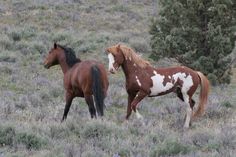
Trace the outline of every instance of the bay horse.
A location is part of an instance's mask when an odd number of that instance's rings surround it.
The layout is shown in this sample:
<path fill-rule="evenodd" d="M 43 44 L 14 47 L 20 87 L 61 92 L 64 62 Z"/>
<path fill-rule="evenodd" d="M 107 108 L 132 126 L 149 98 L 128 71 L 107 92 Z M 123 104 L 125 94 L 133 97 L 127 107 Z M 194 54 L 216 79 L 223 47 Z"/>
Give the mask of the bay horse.
<path fill-rule="evenodd" d="M 90 114 L 92 118 L 96 117 L 96 111 L 99 116 L 104 116 L 104 99 L 106 95 L 109 83 L 108 82 L 107 73 L 105 68 L 103 64 L 99 62 L 92 60 L 81 61 L 79 58 L 76 58 L 75 52 L 70 48 L 54 43 L 54 47 L 50 50 L 44 61 L 44 67 L 48 69 L 53 66 L 60 64 L 61 68 L 64 75 L 64 80 L 65 96 L 66 104 L 64 109 L 64 113 L 62 119 L 63 122 L 67 117 L 73 98 L 78 97 L 84 97 L 89 109 Z M 95 99 L 96 109 L 94 103 Z"/>
<path fill-rule="evenodd" d="M 173 92 L 175 92 L 179 98 L 187 104 L 186 111 L 187 112 L 185 121 L 184 128 L 189 128 L 190 123 L 192 117 L 198 116 L 204 113 L 204 112 L 208 97 L 210 85 L 208 79 L 201 72 L 193 70 L 187 67 L 183 66 L 178 66 L 166 68 L 156 68 L 152 67 L 150 63 L 142 58 L 136 54 L 134 50 L 123 44 L 117 44 L 106 49 L 109 61 L 109 71 L 114 74 L 118 69 L 120 65 L 125 75 L 126 81 L 126 88 L 128 95 L 128 102 L 126 119 L 127 121 L 133 110 L 136 114 L 137 118 L 143 118 L 136 108 L 138 104 L 143 98 L 147 97 L 153 97 L 167 94 Z M 201 86 L 200 95 L 199 97 L 200 101 L 196 112 L 193 113 L 193 109 L 195 102 L 192 97 L 199 85 Z"/>

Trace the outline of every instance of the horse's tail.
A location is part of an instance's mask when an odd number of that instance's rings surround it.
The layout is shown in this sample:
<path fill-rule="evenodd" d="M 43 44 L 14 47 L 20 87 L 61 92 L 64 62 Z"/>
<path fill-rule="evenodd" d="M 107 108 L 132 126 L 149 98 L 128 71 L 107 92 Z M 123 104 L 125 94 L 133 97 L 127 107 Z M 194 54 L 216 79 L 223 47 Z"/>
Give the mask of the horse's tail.
<path fill-rule="evenodd" d="M 197 110 L 193 115 L 193 117 L 199 116 L 204 114 L 205 109 L 207 102 L 209 93 L 210 85 L 209 81 L 206 76 L 204 76 L 201 72 L 197 72 L 198 75 L 200 79 L 201 83 L 201 88 L 199 98 L 199 104 Z"/>
<path fill-rule="evenodd" d="M 92 89 L 93 93 L 96 106 L 96 109 L 99 116 L 103 116 L 104 114 L 104 97 L 105 97 L 102 87 L 101 73 L 98 67 L 95 65 L 96 66 L 92 66 L 91 70 L 92 76 L 92 80 L 93 84 L 92 85 Z"/>

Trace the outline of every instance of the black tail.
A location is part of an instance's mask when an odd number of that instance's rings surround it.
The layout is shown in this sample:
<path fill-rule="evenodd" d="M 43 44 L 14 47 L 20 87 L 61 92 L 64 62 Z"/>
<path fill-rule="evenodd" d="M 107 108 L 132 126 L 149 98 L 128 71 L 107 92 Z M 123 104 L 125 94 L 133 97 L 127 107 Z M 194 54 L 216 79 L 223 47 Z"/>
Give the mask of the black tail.
<path fill-rule="evenodd" d="M 104 96 L 105 98 L 102 88 L 101 74 L 100 71 L 97 66 L 93 66 L 91 70 L 92 76 L 92 82 L 93 80 L 92 89 L 93 93 L 96 106 L 96 109 L 99 116 L 103 116 L 104 114 Z"/>

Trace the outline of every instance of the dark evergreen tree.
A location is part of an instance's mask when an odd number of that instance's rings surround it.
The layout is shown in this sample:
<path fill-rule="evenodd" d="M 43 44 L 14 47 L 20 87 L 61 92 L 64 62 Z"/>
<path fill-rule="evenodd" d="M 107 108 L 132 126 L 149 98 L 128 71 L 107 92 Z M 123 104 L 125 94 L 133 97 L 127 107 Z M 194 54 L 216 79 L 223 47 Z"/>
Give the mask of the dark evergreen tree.
<path fill-rule="evenodd" d="M 150 33 L 152 36 L 151 41 L 152 53 L 151 57 L 156 60 L 165 57 L 175 58 L 184 65 L 200 71 L 207 75 L 213 84 L 222 83 L 230 83 L 231 67 L 231 63 L 232 59 L 228 57 L 232 52 L 235 45 L 236 33 L 236 0 L 159 0 L 160 7 L 159 16 L 154 19 L 151 26 Z"/>

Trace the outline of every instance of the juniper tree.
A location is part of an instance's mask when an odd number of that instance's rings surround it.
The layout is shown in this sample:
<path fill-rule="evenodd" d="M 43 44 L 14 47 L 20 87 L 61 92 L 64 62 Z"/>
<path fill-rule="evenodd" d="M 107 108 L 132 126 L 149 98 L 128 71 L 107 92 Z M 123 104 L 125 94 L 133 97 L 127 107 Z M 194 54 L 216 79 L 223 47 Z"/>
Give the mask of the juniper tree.
<path fill-rule="evenodd" d="M 159 16 L 152 20 L 152 24 L 150 29 L 152 53 L 151 57 L 156 60 L 165 57 L 175 58 L 184 65 L 203 72 L 211 80 L 213 84 L 220 83 L 230 83 L 231 65 L 232 60 L 229 56 L 232 52 L 235 45 L 236 7 L 236 0 L 159 0 L 160 7 Z"/>

